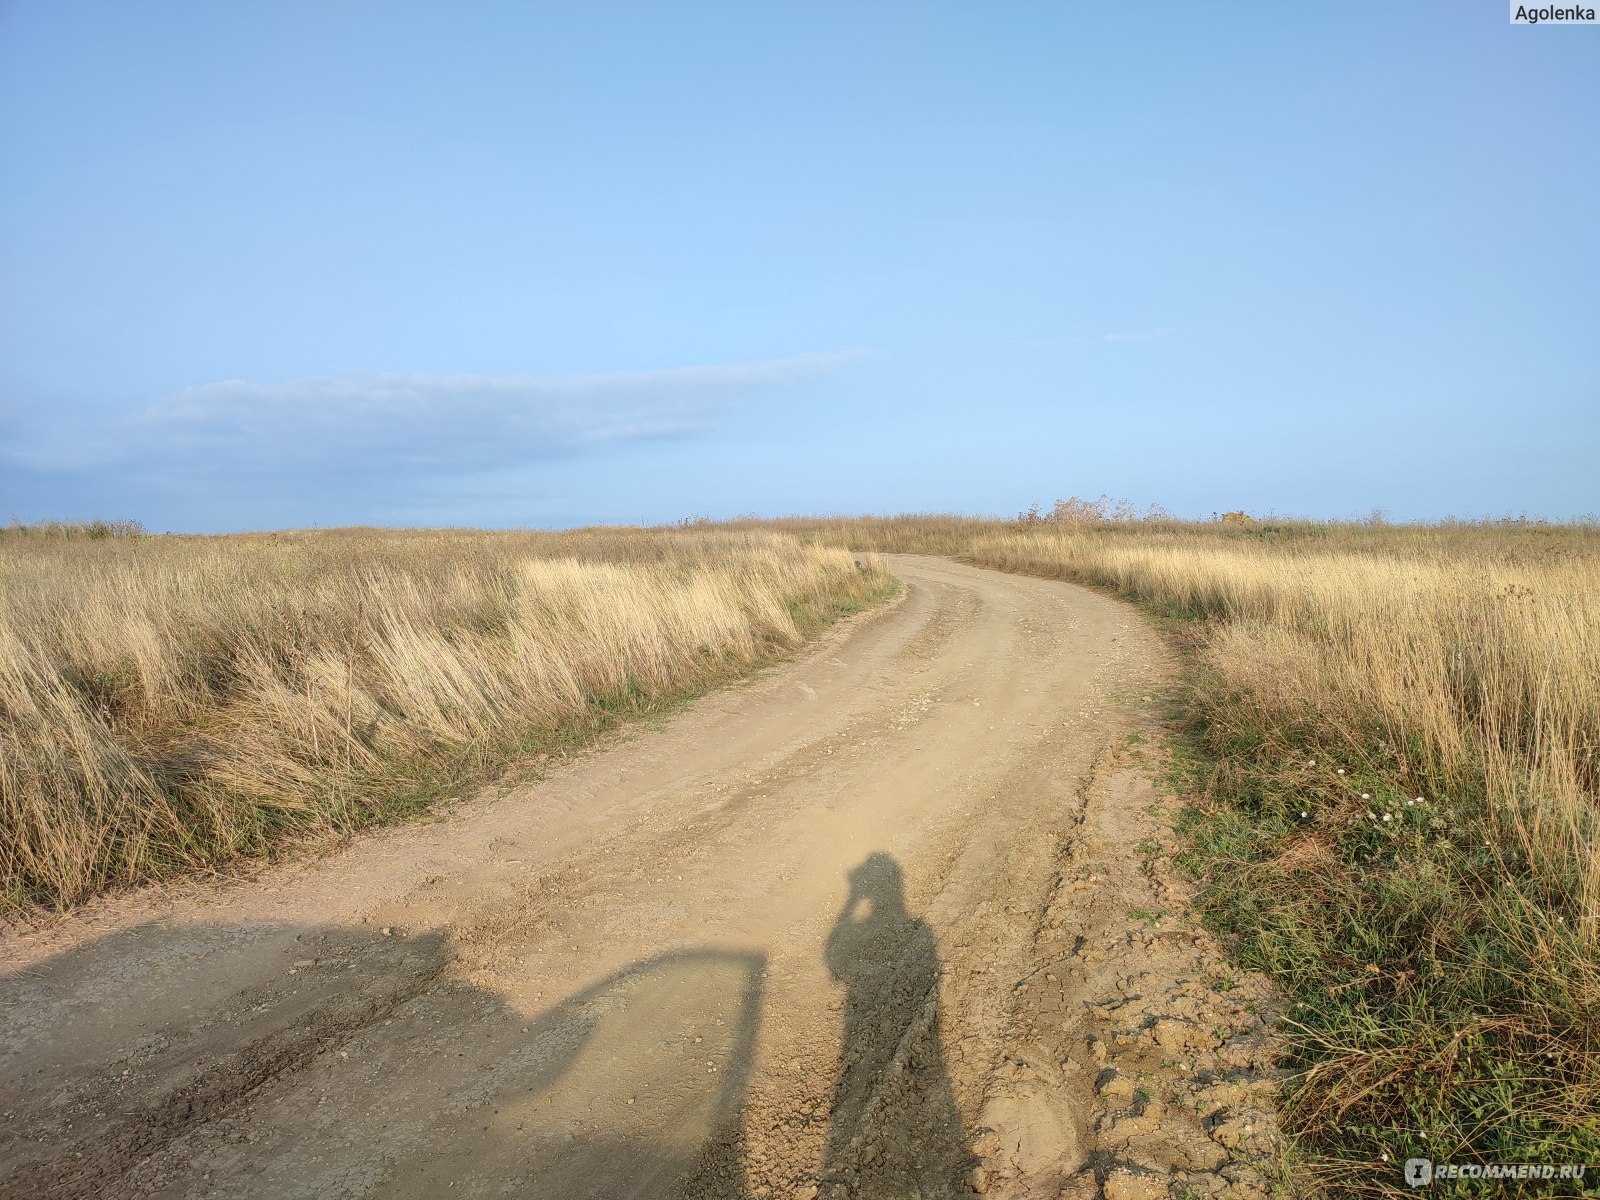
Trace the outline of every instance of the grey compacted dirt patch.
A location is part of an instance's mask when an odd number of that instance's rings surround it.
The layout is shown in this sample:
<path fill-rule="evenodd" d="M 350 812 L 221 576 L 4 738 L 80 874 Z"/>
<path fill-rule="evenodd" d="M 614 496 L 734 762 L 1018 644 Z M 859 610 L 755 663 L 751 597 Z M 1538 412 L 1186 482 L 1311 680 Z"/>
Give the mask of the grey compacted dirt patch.
<path fill-rule="evenodd" d="M 848 621 L 800 660 L 553 771 L 535 786 L 459 804 L 440 821 L 372 834 L 336 856 L 232 883 L 104 902 L 47 927 L 5 936 L 0 1024 L 0 1192 L 7 1196 L 316 1197 L 1051 1197 L 1263 1196 L 1275 1146 L 1270 992 L 1235 973 L 1186 915 L 1185 892 L 1167 870 L 1158 800 L 1131 744 L 1168 669 L 1160 643 L 1122 603 L 1067 584 L 988 572 L 935 559 L 895 557 L 907 594 L 895 607 Z"/>

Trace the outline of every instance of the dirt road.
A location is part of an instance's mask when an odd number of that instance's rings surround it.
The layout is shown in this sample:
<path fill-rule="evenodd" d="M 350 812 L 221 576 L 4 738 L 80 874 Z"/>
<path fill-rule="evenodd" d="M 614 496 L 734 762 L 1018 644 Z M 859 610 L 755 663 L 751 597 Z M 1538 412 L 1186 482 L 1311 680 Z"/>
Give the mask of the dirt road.
<path fill-rule="evenodd" d="M 1183 891 L 1167 876 L 1156 799 L 1134 748 L 1166 669 L 1160 644 L 1127 605 L 1072 586 L 908 556 L 891 560 L 908 587 L 898 605 L 848 621 L 800 660 L 550 772 L 538 785 L 457 805 L 442 821 L 375 833 L 331 858 L 173 897 L 122 899 L 2 945 L 0 1192 L 8 1196 L 421 1197 L 882 1197 L 1259 1195 L 1259 1178 L 1243 1161 L 1272 1147 L 1265 989 L 1230 977 L 1210 941 L 1183 919 Z"/>

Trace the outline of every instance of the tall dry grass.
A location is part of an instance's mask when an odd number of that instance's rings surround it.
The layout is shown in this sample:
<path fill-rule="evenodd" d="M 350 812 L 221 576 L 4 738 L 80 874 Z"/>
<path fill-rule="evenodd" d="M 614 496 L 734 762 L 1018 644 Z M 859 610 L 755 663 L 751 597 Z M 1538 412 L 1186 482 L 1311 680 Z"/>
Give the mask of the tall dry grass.
<path fill-rule="evenodd" d="M 886 573 L 839 550 L 802 545 L 777 533 L 611 530 L 546 534 L 353 530 L 211 538 L 80 539 L 9 535 L 0 544 L 0 889 L 10 904 L 67 905 L 112 882 L 144 879 L 267 849 L 286 834 L 345 829 L 392 813 L 391 792 L 467 762 L 489 767 L 520 747 L 591 728 L 615 711 L 649 707 L 716 681 L 795 645 L 818 625 L 892 587 Z"/>
<path fill-rule="evenodd" d="M 1111 587 L 1167 610 L 1215 621 L 1203 654 L 1211 673 L 1233 697 L 1234 711 L 1213 715 L 1251 727 L 1293 729 L 1389 775 L 1404 790 L 1444 796 L 1482 794 L 1494 834 L 1515 846 L 1538 874 L 1576 887 L 1579 929 L 1600 946 L 1600 556 L 1580 535 L 1549 546 L 1482 543 L 1463 553 L 1461 540 L 1430 543 L 1404 534 L 1371 548 L 1303 544 L 1287 549 L 1251 538 L 1201 540 L 1179 533 L 1110 535 L 1016 536 L 978 542 L 972 561 L 1009 570 L 1062 575 Z"/>
<path fill-rule="evenodd" d="M 1335 1194 L 1388 1194 L 1398 1188 L 1394 1163 L 1417 1155 L 1458 1162 L 1584 1163 L 1600 1151 L 1600 539 L 1592 527 L 1484 526 L 1227 528 L 1217 524 L 1184 529 L 1110 528 L 1021 533 L 977 540 L 969 558 L 984 565 L 1108 586 L 1178 619 L 1197 655 L 1184 710 L 1192 748 L 1186 861 L 1201 877 L 1203 902 L 1252 967 L 1272 971 L 1295 1001 L 1286 1021 L 1294 1079 L 1286 1118 L 1309 1162 L 1301 1182 Z"/>

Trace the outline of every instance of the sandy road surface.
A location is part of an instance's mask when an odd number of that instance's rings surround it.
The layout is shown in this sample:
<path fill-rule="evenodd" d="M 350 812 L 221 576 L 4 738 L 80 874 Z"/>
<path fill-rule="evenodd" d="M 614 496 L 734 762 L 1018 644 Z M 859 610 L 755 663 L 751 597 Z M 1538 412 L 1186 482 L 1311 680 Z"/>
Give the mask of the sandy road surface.
<path fill-rule="evenodd" d="M 439 822 L 374 833 L 332 858 L 175 898 L 119 900 L 0 947 L 0 1193 L 10 1196 L 532 1197 L 1085 1195 L 1257 1194 L 1257 1177 L 1239 1161 L 1271 1147 L 1269 1048 L 1257 1010 L 1267 997 L 1256 983 L 1225 981 L 1213 946 L 1181 920 L 1182 894 L 1165 875 L 1153 794 L 1127 748 L 1164 668 L 1159 645 L 1126 605 L 1073 586 L 902 556 L 903 601 L 838 628 L 804 658 L 502 797 L 468 801 Z"/>

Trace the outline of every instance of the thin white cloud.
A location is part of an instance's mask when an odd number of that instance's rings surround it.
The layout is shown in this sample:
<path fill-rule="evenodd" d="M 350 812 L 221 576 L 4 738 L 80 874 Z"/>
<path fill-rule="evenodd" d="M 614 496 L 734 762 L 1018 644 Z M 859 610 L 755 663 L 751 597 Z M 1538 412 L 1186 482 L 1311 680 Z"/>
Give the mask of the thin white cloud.
<path fill-rule="evenodd" d="M 1021 345 L 1032 347 L 1047 347 L 1112 343 L 1141 343 L 1157 341 L 1173 335 L 1173 329 L 1162 329 L 1131 331 L 1113 331 L 1092 335 L 1071 335 L 1053 338 L 1026 340 Z"/>
<path fill-rule="evenodd" d="M 734 400 L 833 371 L 866 356 L 857 351 L 701 366 L 580 375 L 354 373 L 275 383 L 230 380 L 190 387 L 95 439 L 58 427 L 34 446 L 33 465 L 42 468 L 118 467 L 148 480 L 320 476 L 330 472 L 380 478 L 399 472 L 426 477 L 455 476 L 576 454 L 612 443 L 693 435 L 713 428 Z"/>
<path fill-rule="evenodd" d="M 1102 334 L 1099 340 L 1105 342 L 1138 343 L 1160 340 L 1170 336 L 1172 331 L 1168 329 L 1158 329 L 1154 330 L 1129 332 L 1110 332 Z"/>

